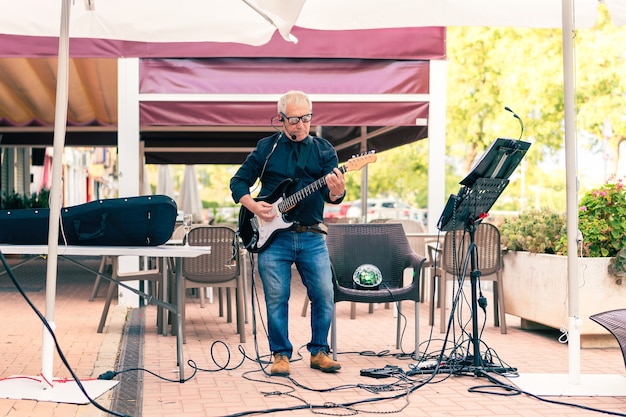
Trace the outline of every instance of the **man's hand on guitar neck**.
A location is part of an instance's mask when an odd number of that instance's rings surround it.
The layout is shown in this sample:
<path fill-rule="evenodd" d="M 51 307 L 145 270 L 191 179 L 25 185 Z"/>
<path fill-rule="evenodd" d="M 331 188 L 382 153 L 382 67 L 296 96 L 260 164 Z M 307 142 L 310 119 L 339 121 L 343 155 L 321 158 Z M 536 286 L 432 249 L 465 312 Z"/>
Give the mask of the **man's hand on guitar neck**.
<path fill-rule="evenodd" d="M 330 197 L 331 201 L 336 201 L 341 198 L 342 198 L 345 192 L 345 179 L 342 171 L 337 168 L 334 168 L 333 171 L 326 176 L 326 184 L 330 192 Z"/>
<path fill-rule="evenodd" d="M 263 201 L 257 201 L 248 194 L 244 196 L 240 199 L 240 203 L 245 207 L 251 212 L 262 220 L 267 222 L 271 222 L 278 214 L 273 205 L 267 202 Z"/>

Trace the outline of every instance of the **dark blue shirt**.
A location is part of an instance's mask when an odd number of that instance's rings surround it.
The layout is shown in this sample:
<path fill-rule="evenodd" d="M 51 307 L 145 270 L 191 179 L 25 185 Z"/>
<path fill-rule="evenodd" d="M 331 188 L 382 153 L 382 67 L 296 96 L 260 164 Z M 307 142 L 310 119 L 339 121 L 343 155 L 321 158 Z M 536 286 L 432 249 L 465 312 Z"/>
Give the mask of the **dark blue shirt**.
<path fill-rule="evenodd" d="M 237 204 L 243 195 L 252 193 L 250 189 L 259 177 L 261 178 L 261 189 L 257 198 L 272 203 L 282 196 L 286 198 L 329 173 L 339 164 L 336 152 L 331 143 L 325 139 L 310 135 L 301 142 L 294 142 L 287 138 L 284 133 L 280 132 L 271 136 L 261 139 L 232 178 L 230 184 L 233 199 Z M 298 203 L 296 207 L 287 212 L 286 216 L 289 221 L 295 221 L 302 225 L 308 226 L 323 222 L 323 211 L 325 202 L 331 202 L 329 198 L 329 190 L 324 181 L 322 188 L 307 196 Z M 305 147 L 311 147 L 303 170 L 298 175 L 296 171 L 298 157 Z M 285 188 L 284 180 L 293 180 Z"/>

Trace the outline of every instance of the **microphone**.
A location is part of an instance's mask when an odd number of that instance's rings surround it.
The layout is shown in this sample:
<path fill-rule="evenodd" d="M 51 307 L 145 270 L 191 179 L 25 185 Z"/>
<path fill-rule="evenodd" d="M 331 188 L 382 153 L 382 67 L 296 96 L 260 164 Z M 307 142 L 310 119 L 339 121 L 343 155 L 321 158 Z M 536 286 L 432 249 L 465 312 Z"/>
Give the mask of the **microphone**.
<path fill-rule="evenodd" d="M 522 137 L 524 132 L 524 125 L 522 120 L 510 107 L 506 106 L 503 108 L 507 111 L 511 112 L 515 118 L 519 121 L 521 129 L 520 135 L 518 139 L 519 140 L 521 140 Z"/>
<path fill-rule="evenodd" d="M 292 133 L 290 134 L 289 135 L 286 128 L 282 133 L 291 141 L 294 142 L 298 137 Z M 274 127 L 274 119 L 276 119 L 276 116 L 273 116 L 270 120 L 270 124 L 277 132 L 281 132 L 280 131 L 275 125 Z M 278 116 L 278 121 L 281 122 L 285 120 L 283 116 L 279 115 Z M 0 136 L 0 140 L 2 138 L 1 134 Z"/>

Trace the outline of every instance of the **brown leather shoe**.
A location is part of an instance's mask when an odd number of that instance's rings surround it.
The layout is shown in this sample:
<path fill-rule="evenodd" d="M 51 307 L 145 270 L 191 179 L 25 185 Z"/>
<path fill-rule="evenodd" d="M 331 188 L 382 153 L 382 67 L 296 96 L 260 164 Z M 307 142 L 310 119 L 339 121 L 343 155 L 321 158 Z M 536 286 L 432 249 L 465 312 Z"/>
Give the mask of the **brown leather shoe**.
<path fill-rule="evenodd" d="M 271 368 L 271 375 L 280 376 L 285 376 L 289 375 L 290 371 L 289 366 L 289 358 L 283 354 L 279 353 L 274 355 L 274 359 L 273 364 Z"/>
<path fill-rule="evenodd" d="M 321 370 L 322 372 L 329 373 L 335 372 L 341 368 L 340 364 L 332 359 L 327 352 L 320 351 L 315 355 L 311 355 L 310 364 L 310 368 Z"/>

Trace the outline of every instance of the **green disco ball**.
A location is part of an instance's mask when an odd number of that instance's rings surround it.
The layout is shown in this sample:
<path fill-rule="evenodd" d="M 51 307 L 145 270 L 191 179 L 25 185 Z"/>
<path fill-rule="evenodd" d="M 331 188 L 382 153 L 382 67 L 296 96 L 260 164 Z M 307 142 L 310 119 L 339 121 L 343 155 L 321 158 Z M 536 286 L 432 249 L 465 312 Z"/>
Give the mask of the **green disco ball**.
<path fill-rule="evenodd" d="M 380 270 L 374 265 L 370 264 L 364 264 L 355 269 L 353 275 L 353 279 L 354 283 L 357 288 L 372 289 L 377 289 L 382 281 L 382 274 Z"/>

